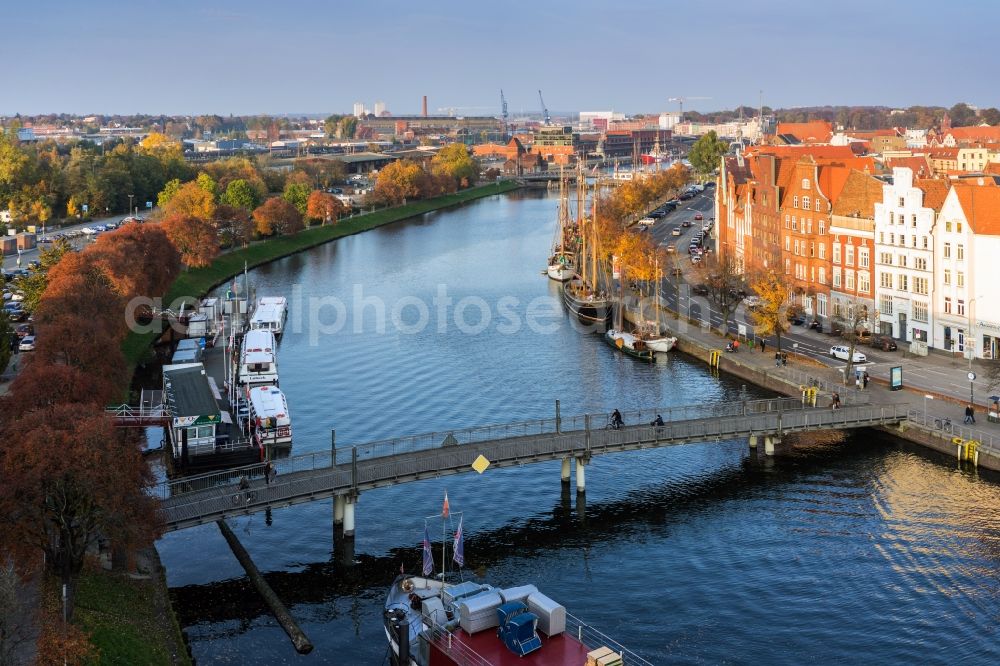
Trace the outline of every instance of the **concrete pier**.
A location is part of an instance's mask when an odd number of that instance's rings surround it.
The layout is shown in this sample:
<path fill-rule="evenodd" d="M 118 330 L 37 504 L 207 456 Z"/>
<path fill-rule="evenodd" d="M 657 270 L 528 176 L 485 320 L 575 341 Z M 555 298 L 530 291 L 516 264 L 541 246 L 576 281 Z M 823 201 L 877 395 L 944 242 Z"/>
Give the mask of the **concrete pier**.
<path fill-rule="evenodd" d="M 751 434 L 748 438 L 748 444 L 751 449 L 756 449 L 758 444 L 758 440 L 757 435 Z"/>
<path fill-rule="evenodd" d="M 585 470 L 587 462 L 585 458 L 581 457 L 576 457 L 576 471 L 577 493 L 584 493 L 586 489 L 586 479 Z"/>
<path fill-rule="evenodd" d="M 571 480 L 571 465 L 570 458 L 562 458 L 561 469 L 561 482 L 565 485 L 569 485 Z"/>
<path fill-rule="evenodd" d="M 764 445 L 765 455 L 770 456 L 775 455 L 775 450 L 776 446 L 780 445 L 781 441 L 781 437 L 774 435 L 776 436 L 765 436 L 764 441 Z"/>
<path fill-rule="evenodd" d="M 341 495 L 334 495 L 334 525 L 341 525 L 344 523 L 345 503 L 345 496 Z"/>
<path fill-rule="evenodd" d="M 357 497 L 347 497 L 344 505 L 343 528 L 344 537 L 353 538 L 355 531 L 355 506 L 357 501 Z"/>

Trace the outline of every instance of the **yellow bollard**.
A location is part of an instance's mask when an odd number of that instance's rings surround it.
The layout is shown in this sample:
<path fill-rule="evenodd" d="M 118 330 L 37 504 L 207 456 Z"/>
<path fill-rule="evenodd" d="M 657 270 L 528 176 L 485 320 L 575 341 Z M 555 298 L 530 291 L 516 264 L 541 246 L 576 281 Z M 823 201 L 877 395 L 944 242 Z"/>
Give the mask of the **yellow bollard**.
<path fill-rule="evenodd" d="M 721 352 L 717 350 L 713 350 L 710 352 L 709 363 L 711 368 L 718 368 L 720 364 L 721 356 Z"/>

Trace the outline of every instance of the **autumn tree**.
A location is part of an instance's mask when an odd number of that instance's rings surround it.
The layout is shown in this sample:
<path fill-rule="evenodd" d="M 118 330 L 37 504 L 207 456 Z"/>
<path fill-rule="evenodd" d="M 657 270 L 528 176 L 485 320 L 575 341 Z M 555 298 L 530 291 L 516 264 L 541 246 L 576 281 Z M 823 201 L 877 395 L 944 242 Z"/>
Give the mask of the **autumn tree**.
<path fill-rule="evenodd" d="M 149 546 L 162 531 L 157 513 L 158 502 L 147 490 L 155 483 L 151 471 L 135 445 L 127 440 L 99 404 L 84 402 L 59 404 L 28 413 L 20 420 L 16 435 L 5 425 L 4 447 L 0 448 L 0 520 L 3 524 L 4 545 L 18 562 L 37 562 L 43 553 L 46 565 L 68 588 L 68 615 L 72 617 L 77 578 L 83 566 L 87 552 L 102 537 L 122 547 Z"/>
<path fill-rule="evenodd" d="M 125 300 L 140 296 L 152 297 L 163 295 L 179 273 L 181 261 L 180 254 L 168 237 L 163 225 L 128 224 L 113 232 L 100 235 L 94 245 L 87 249 L 87 255 L 104 274 L 115 291 Z"/>
<path fill-rule="evenodd" d="M 250 184 L 247 180 L 241 178 L 229 182 L 220 199 L 221 203 L 233 207 L 242 208 L 248 212 L 253 210 L 259 205 L 260 199 L 260 195 L 257 189 Z"/>
<path fill-rule="evenodd" d="M 330 223 L 335 224 L 339 216 L 343 214 L 346 209 L 343 203 L 333 195 L 318 190 L 314 190 L 309 196 L 307 203 L 306 217 L 312 220 L 318 221 L 322 224 Z"/>
<path fill-rule="evenodd" d="M 419 186 L 425 174 L 419 164 L 409 160 L 398 160 L 383 167 L 379 173 L 374 188 L 373 199 L 389 205 L 397 205 L 408 199 L 416 199 L 420 194 Z"/>
<path fill-rule="evenodd" d="M 5 310 L 0 310 L 0 375 L 5 372 L 11 356 L 11 350 L 9 342 L 13 333 L 11 329 L 9 319 Z"/>
<path fill-rule="evenodd" d="M 165 217 L 196 217 L 205 220 L 211 219 L 215 208 L 214 196 L 201 187 L 195 180 L 182 185 L 163 207 L 163 213 Z"/>
<path fill-rule="evenodd" d="M 867 305 L 862 303 L 855 298 L 848 298 L 846 301 L 842 300 L 838 301 L 834 313 L 834 318 L 842 327 L 842 335 L 848 346 L 848 357 L 844 373 L 844 380 L 845 386 L 852 373 L 854 362 L 853 360 L 856 346 L 864 333 L 870 334 L 870 313 Z"/>
<path fill-rule="evenodd" d="M 231 247 L 241 246 L 246 247 L 252 239 L 255 228 L 250 211 L 242 207 L 220 204 L 216 209 L 213 221 L 222 244 Z"/>
<path fill-rule="evenodd" d="M 170 241 L 180 254 L 182 262 L 189 267 L 200 267 L 209 265 L 219 252 L 219 237 L 215 226 L 209 220 L 190 215 L 173 214 L 165 218 L 162 224 L 163 229 Z"/>
<path fill-rule="evenodd" d="M 166 183 L 162 191 L 160 191 L 157 197 L 157 206 L 161 208 L 165 207 L 170 200 L 176 195 L 181 186 L 181 181 L 178 179 L 173 179 Z"/>
<path fill-rule="evenodd" d="M 721 157 L 728 152 L 729 148 L 728 144 L 717 136 L 715 131 L 711 130 L 696 141 L 689 152 L 688 160 L 700 176 L 705 177 L 711 174 L 720 167 Z"/>
<path fill-rule="evenodd" d="M 48 273 L 62 258 L 68 252 L 72 251 L 72 246 L 66 238 L 61 238 L 48 246 L 41 249 L 39 253 L 40 270 L 31 271 L 27 276 L 22 276 L 17 279 L 17 286 L 23 292 L 24 298 L 22 304 L 25 309 L 32 312 L 36 310 L 48 283 Z"/>
<path fill-rule="evenodd" d="M 722 320 L 720 326 L 720 333 L 725 336 L 728 332 L 728 325 L 734 312 L 741 301 L 740 293 L 745 287 L 745 279 L 733 257 L 727 255 L 722 257 L 713 255 L 703 260 L 697 267 L 695 273 L 709 290 L 709 299 L 719 307 Z"/>
<path fill-rule="evenodd" d="M 444 175 L 454 180 L 457 186 L 463 188 L 472 186 L 478 177 L 480 168 L 478 163 L 471 157 L 467 148 L 463 143 L 452 143 L 442 148 L 434 157 L 431 162 L 431 172 Z"/>
<path fill-rule="evenodd" d="M 757 334 L 763 337 L 775 334 L 777 345 L 777 351 L 781 352 L 781 334 L 788 330 L 790 323 L 786 315 L 786 309 L 790 295 L 790 291 L 783 276 L 772 269 L 756 276 L 751 279 L 751 287 L 760 299 L 759 304 L 751 313 L 751 319 Z"/>
<path fill-rule="evenodd" d="M 334 183 L 343 180 L 346 174 L 345 164 L 339 160 L 315 158 L 301 158 L 294 161 L 295 169 L 306 173 L 311 179 L 313 185 L 320 188 L 328 188 Z"/>
<path fill-rule="evenodd" d="M 282 197 L 296 208 L 301 215 L 306 213 L 308 201 L 311 191 L 310 185 L 302 182 L 288 182 L 284 189 Z"/>
<path fill-rule="evenodd" d="M 218 194 L 217 190 L 218 186 L 215 180 L 207 173 L 203 171 L 199 173 L 195 181 L 199 188 L 211 195 L 214 201 Z"/>
<path fill-rule="evenodd" d="M 284 235 L 296 233 L 302 229 L 302 216 L 294 205 L 280 197 L 272 197 L 253 211 L 253 218 L 256 224 L 257 232 L 263 236 L 268 236 L 273 234 Z"/>

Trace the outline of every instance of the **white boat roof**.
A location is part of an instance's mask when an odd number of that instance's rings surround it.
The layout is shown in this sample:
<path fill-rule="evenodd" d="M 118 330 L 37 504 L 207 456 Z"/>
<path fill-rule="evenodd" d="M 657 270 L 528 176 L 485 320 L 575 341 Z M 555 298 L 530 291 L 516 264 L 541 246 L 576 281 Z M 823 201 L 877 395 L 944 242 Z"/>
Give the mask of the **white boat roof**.
<path fill-rule="evenodd" d="M 285 306 L 284 302 L 280 303 L 260 303 L 255 310 L 251 319 L 251 325 L 256 322 L 280 322 L 284 318 Z"/>
<path fill-rule="evenodd" d="M 283 393 L 279 388 L 272 386 L 260 386 L 248 390 L 248 396 L 254 414 L 261 417 L 274 417 L 280 419 L 285 419 L 289 417 L 286 399 Z"/>
<path fill-rule="evenodd" d="M 247 354 L 251 352 L 265 352 L 273 354 L 276 346 L 273 333 L 267 330 L 255 329 L 251 329 L 245 334 L 243 342 L 243 353 Z"/>
<path fill-rule="evenodd" d="M 258 300 L 260 305 L 270 305 L 279 304 L 283 306 L 286 305 L 287 301 L 286 297 L 282 296 L 271 296 L 269 297 L 262 297 Z"/>
<path fill-rule="evenodd" d="M 245 352 L 243 359 L 245 364 L 262 364 L 266 363 L 269 364 L 273 362 L 273 354 L 269 352 L 259 351 Z"/>

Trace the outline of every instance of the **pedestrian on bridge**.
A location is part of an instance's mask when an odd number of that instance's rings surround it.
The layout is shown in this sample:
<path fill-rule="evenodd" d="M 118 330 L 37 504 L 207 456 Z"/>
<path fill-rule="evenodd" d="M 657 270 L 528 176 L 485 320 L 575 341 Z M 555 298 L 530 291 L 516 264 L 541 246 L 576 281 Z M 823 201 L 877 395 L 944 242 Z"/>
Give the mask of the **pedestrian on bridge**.
<path fill-rule="evenodd" d="M 965 417 L 964 424 L 975 424 L 974 411 L 973 405 L 971 403 L 966 406 L 965 412 Z"/>
<path fill-rule="evenodd" d="M 766 348 L 766 339 L 762 338 L 761 337 L 760 344 L 760 349 L 761 353 L 764 353 Z"/>
<path fill-rule="evenodd" d="M 271 461 L 267 460 L 264 467 L 264 474 L 266 485 L 269 485 L 272 479 L 274 469 Z"/>

